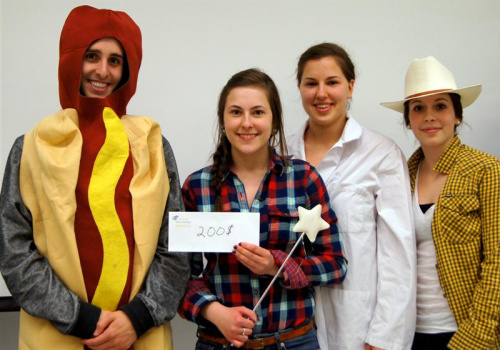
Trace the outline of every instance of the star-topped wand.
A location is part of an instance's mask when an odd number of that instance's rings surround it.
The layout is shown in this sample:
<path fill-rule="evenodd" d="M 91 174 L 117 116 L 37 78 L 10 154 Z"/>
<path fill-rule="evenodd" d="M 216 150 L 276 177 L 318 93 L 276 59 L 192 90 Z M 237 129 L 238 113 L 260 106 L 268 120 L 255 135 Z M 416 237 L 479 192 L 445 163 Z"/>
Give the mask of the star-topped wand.
<path fill-rule="evenodd" d="M 302 241 L 305 233 L 311 242 L 314 242 L 319 231 L 329 228 L 329 224 L 321 218 L 321 211 L 322 207 L 319 203 L 313 209 L 309 210 L 299 206 L 298 208 L 299 216 L 299 220 L 293 228 L 293 232 L 303 232 L 292 248 L 276 274 L 258 301 L 253 310 L 255 312 L 261 303 L 263 299 L 267 294 L 277 278 L 279 276 L 285 265 L 297 247 Z"/>

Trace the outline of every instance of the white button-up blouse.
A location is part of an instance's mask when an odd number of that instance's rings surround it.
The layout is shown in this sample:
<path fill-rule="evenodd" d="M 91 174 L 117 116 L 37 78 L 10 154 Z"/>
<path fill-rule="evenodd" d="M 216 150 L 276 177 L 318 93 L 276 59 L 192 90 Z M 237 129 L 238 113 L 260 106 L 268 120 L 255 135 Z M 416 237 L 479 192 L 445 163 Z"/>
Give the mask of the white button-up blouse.
<path fill-rule="evenodd" d="M 416 308 L 416 247 L 411 206 L 411 196 L 407 166 L 404 156 L 398 146 L 390 139 L 362 126 L 349 116 L 340 140 L 326 154 L 317 168 L 327 186 L 332 206 L 338 217 L 338 225 L 348 261 L 348 272 L 343 284 L 316 289 L 316 320 L 321 350 L 364 350 L 365 343 L 384 349 L 410 349 L 415 330 Z M 287 138 L 289 154 L 296 158 L 305 159 L 304 135 L 308 121 L 296 133 Z"/>

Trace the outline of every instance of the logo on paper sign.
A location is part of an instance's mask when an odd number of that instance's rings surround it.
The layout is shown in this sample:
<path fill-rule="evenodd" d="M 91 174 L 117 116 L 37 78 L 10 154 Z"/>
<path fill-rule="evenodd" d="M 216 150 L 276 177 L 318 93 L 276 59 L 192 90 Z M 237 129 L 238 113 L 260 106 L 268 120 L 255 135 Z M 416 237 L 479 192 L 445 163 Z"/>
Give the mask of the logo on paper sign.
<path fill-rule="evenodd" d="M 177 226 L 180 227 L 188 227 L 191 225 L 191 221 L 186 217 L 183 217 L 179 215 L 173 215 L 172 218 Z"/>

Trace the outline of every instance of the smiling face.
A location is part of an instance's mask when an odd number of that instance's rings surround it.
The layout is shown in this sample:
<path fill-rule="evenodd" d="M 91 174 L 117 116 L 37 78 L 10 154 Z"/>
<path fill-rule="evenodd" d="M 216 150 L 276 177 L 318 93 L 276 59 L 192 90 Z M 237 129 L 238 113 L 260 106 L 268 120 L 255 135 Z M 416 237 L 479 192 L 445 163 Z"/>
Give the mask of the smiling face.
<path fill-rule="evenodd" d="M 457 119 L 450 94 L 444 93 L 410 100 L 408 105 L 409 113 L 409 120 L 410 126 L 415 136 L 423 148 L 433 148 L 441 152 L 445 149 L 455 136 L 455 128 L 459 123 L 459 119 Z"/>
<path fill-rule="evenodd" d="M 81 81 L 81 89 L 84 95 L 88 97 L 103 98 L 108 97 L 116 88 L 122 79 L 124 60 L 124 53 L 118 41 L 112 38 L 103 38 L 93 43 L 87 50 L 84 56 Z"/>
<path fill-rule="evenodd" d="M 354 80 L 348 81 L 343 73 L 341 68 L 333 57 L 329 56 L 314 60 L 309 60 L 305 64 L 299 87 L 303 106 L 309 117 L 310 124 L 315 124 L 323 126 L 340 125 L 343 127 L 346 119 L 346 110 L 347 100 L 352 97 L 352 93 L 354 84 Z"/>
<path fill-rule="evenodd" d="M 249 86 L 233 88 L 228 94 L 224 110 L 224 127 L 227 138 L 231 145 L 231 152 L 234 163 L 243 161 L 249 157 L 253 159 L 267 159 L 269 155 L 268 144 L 272 131 L 272 125 L 273 117 L 270 105 L 265 91 L 261 88 Z"/>

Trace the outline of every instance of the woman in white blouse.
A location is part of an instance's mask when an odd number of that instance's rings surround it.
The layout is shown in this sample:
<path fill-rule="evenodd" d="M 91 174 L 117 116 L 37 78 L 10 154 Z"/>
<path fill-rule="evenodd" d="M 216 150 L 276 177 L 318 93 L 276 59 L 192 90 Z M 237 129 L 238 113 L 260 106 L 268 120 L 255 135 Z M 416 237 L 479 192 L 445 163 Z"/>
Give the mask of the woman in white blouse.
<path fill-rule="evenodd" d="M 412 220 L 410 188 L 404 155 L 392 140 L 362 126 L 347 113 L 355 84 L 355 71 L 353 63 L 343 48 L 331 43 L 324 43 L 311 47 L 302 54 L 298 62 L 297 79 L 304 109 L 309 118 L 298 131 L 287 139 L 289 154 L 296 158 L 305 159 L 317 168 L 328 188 L 332 206 L 338 216 L 338 224 L 349 264 L 348 273 L 342 285 L 316 289 L 316 321 L 321 349 L 350 350 L 381 349 L 410 349 L 415 328 L 415 290 L 416 286 L 415 239 Z"/>

